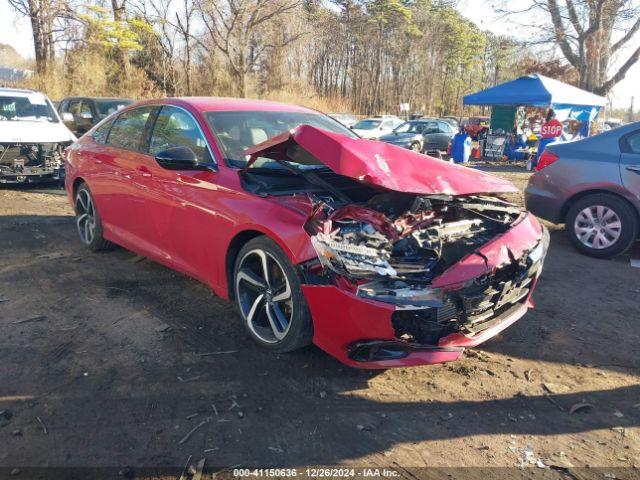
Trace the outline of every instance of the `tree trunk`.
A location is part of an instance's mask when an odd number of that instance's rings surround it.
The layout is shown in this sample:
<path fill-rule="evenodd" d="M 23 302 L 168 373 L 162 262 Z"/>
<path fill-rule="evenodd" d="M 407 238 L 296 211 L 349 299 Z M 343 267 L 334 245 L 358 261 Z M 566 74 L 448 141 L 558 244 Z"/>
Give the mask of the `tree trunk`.
<path fill-rule="evenodd" d="M 118 0 L 111 0 L 112 12 L 113 17 L 114 21 L 119 23 L 125 21 L 126 5 L 126 0 L 123 0 L 119 5 Z M 122 49 L 118 48 L 115 51 L 115 59 L 122 69 L 122 71 L 125 71 L 127 67 L 127 63 L 125 53 Z"/>
<path fill-rule="evenodd" d="M 41 12 L 35 0 L 29 0 L 29 13 L 32 29 L 33 38 L 36 62 L 36 68 L 38 73 L 46 73 L 48 57 L 41 22 Z"/>

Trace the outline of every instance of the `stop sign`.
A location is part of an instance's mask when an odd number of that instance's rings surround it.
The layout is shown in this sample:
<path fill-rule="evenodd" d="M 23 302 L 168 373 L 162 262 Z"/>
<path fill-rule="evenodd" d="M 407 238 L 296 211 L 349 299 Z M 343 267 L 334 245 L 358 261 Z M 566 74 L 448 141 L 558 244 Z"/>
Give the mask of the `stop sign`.
<path fill-rule="evenodd" d="M 544 138 L 555 138 L 560 136 L 563 131 L 563 126 L 557 119 L 553 119 L 541 126 L 541 136 Z"/>

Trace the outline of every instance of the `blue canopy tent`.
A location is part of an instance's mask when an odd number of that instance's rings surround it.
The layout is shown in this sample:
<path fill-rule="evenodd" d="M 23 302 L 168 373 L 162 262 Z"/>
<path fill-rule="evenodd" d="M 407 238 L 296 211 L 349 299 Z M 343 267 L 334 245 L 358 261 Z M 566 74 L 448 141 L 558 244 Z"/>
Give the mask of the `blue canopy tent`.
<path fill-rule="evenodd" d="M 606 99 L 600 96 L 539 74 L 531 74 L 463 97 L 463 107 L 469 105 L 514 107 L 525 106 L 552 108 L 558 121 L 575 120 L 582 122 L 583 126 L 578 135 L 588 136 L 590 122 L 596 118 L 601 107 L 606 106 Z M 556 139 L 542 139 L 538 149 L 539 155 L 547 144 Z"/>
<path fill-rule="evenodd" d="M 471 105 L 490 106 L 528 106 L 552 108 L 556 114 L 556 118 L 560 121 L 568 119 L 577 120 L 586 123 L 596 118 L 601 107 L 606 106 L 606 99 L 600 96 L 539 74 L 532 74 L 463 97 L 463 106 Z"/>

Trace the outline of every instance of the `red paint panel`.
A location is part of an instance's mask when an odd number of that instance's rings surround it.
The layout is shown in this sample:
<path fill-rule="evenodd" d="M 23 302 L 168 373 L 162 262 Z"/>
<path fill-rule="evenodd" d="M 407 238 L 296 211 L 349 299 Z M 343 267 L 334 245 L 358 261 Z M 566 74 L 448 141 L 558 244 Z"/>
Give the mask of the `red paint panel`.
<path fill-rule="evenodd" d="M 518 191 L 510 182 L 474 169 L 449 163 L 383 142 L 352 138 L 306 125 L 302 125 L 274 137 L 245 151 L 246 155 L 265 156 L 279 160 L 285 159 L 288 148 L 296 143 L 336 173 L 392 190 L 420 194 L 437 194 L 466 195 L 482 193 L 505 193 Z"/>
<path fill-rule="evenodd" d="M 415 352 L 402 359 L 370 362 L 356 362 L 348 358 L 347 348 L 351 343 L 364 339 L 387 340 L 395 340 L 394 332 L 391 323 L 391 317 L 395 307 L 385 303 L 364 300 L 333 286 L 323 286 L 303 285 L 302 289 L 311 312 L 314 324 L 314 343 L 319 347 L 342 362 L 352 367 L 373 369 L 441 363 L 456 360 L 461 356 L 462 351 L 429 351 Z"/>
<path fill-rule="evenodd" d="M 474 253 L 468 255 L 434 279 L 431 286 L 436 288 L 456 285 L 488 273 L 493 269 L 510 262 L 509 251 L 514 258 L 519 258 L 526 252 L 535 247 L 540 240 L 542 233 L 542 227 L 537 219 L 531 213 L 525 213 L 517 223 L 505 233 L 495 238 L 481 247 L 477 250 L 481 255 Z"/>

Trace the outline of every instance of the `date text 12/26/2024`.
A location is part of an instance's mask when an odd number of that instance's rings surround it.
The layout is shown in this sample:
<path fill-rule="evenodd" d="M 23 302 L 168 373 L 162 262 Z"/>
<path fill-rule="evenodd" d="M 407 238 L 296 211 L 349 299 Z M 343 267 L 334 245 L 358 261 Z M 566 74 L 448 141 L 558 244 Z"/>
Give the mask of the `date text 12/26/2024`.
<path fill-rule="evenodd" d="M 401 476 L 395 469 L 381 468 L 334 468 L 308 467 L 306 468 L 291 468 L 251 469 L 247 468 L 233 469 L 232 473 L 234 478 L 248 478 L 253 477 L 276 478 L 290 477 L 311 478 L 392 478 Z"/>

